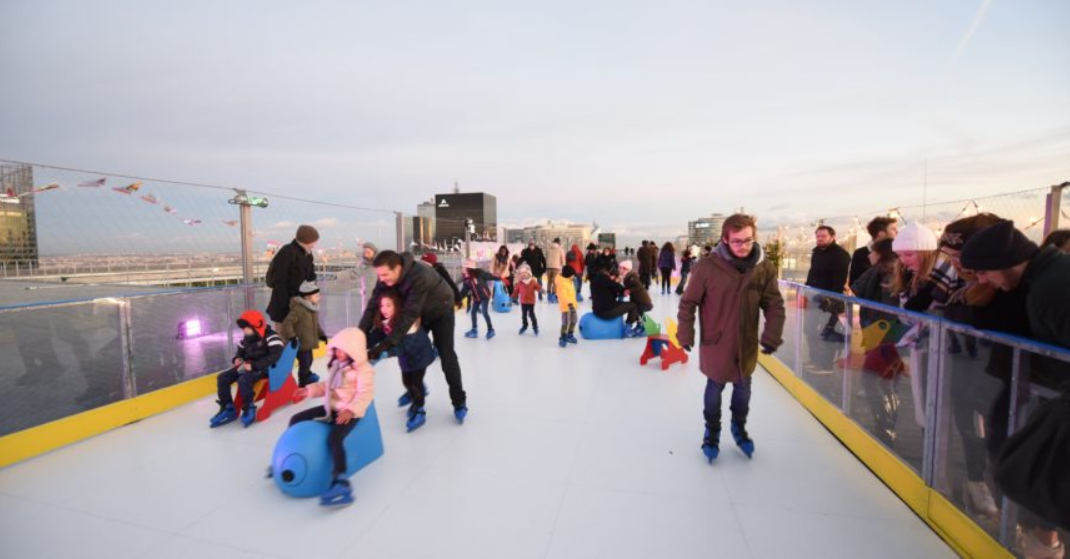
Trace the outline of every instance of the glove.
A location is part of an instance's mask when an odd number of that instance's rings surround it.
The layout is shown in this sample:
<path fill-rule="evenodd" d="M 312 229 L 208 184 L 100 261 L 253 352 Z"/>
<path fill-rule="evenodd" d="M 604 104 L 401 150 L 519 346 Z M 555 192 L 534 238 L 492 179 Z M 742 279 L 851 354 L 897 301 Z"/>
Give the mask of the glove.
<path fill-rule="evenodd" d="M 373 362 L 377 361 L 382 358 L 382 355 L 386 353 L 387 347 L 385 343 L 379 343 L 374 346 L 368 350 L 368 358 L 369 362 Z"/>
<path fill-rule="evenodd" d="M 764 343 L 761 344 L 761 353 L 766 355 L 770 355 L 774 353 L 777 348 Z"/>

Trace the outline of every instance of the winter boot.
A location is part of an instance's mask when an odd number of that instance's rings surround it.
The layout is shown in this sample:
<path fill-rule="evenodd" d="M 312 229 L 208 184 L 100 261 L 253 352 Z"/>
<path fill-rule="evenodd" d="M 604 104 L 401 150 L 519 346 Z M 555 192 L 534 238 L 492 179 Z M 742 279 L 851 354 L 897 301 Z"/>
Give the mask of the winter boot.
<path fill-rule="evenodd" d="M 968 509 L 981 515 L 992 517 L 997 517 L 999 514 L 999 509 L 987 485 L 984 481 L 967 481 L 965 485 L 965 491 L 967 498 Z"/>
<path fill-rule="evenodd" d="M 718 424 L 716 429 L 712 430 L 707 425 L 705 432 L 703 442 L 701 448 L 710 463 L 712 464 L 719 454 L 720 425 Z"/>
<path fill-rule="evenodd" d="M 486 338 L 488 340 L 492 339 L 495 335 L 495 330 L 492 328 L 487 331 Z"/>
<path fill-rule="evenodd" d="M 251 404 L 241 413 L 241 420 L 243 427 L 247 428 L 256 421 L 256 415 L 257 409 L 255 404 Z"/>
<path fill-rule="evenodd" d="M 220 405 L 220 411 L 210 419 L 210 427 L 215 428 L 233 421 L 237 419 L 238 415 L 233 403 L 223 404 L 221 402 L 217 401 Z"/>
<path fill-rule="evenodd" d="M 563 335 L 559 337 L 559 346 L 564 349 L 567 345 L 567 337 Z"/>
<path fill-rule="evenodd" d="M 411 432 L 426 424 L 426 413 L 422 407 L 411 411 L 410 410 L 409 419 L 406 424 L 407 432 Z"/>
<path fill-rule="evenodd" d="M 468 412 L 468 408 L 465 406 L 461 406 L 463 407 L 456 408 L 454 413 L 458 423 L 463 424 Z"/>
<path fill-rule="evenodd" d="M 745 428 L 745 421 L 736 420 L 732 420 L 731 425 L 731 433 L 738 447 L 746 454 L 748 458 L 752 458 L 755 448 L 754 442 L 750 438 Z"/>
<path fill-rule="evenodd" d="M 320 500 L 320 504 L 324 506 L 342 506 L 350 504 L 354 502 L 351 488 L 348 480 L 339 475 L 335 479 L 329 489 L 322 494 Z"/>
<path fill-rule="evenodd" d="M 522 335 L 527 331 L 528 327 L 529 326 L 523 325 L 517 334 Z"/>
<path fill-rule="evenodd" d="M 478 338 L 479 334 L 477 329 L 474 328 L 469 331 L 465 333 L 465 337 L 468 338 Z"/>

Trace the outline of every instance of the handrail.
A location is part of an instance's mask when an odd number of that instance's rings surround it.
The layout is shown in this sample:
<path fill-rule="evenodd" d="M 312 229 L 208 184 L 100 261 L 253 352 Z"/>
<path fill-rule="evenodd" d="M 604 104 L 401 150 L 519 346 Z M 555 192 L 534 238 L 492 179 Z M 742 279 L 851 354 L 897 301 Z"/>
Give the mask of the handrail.
<path fill-rule="evenodd" d="M 908 310 L 853 296 L 812 287 L 801 283 L 784 280 L 779 280 L 780 284 L 804 289 L 809 292 L 830 297 L 867 308 L 932 323 L 937 323 L 963 333 L 983 339 L 1008 345 L 1020 347 L 1027 350 L 1070 363 L 1070 350 L 1033 339 L 1013 335 L 991 330 L 983 330 L 964 323 L 954 321 L 944 317 Z"/>

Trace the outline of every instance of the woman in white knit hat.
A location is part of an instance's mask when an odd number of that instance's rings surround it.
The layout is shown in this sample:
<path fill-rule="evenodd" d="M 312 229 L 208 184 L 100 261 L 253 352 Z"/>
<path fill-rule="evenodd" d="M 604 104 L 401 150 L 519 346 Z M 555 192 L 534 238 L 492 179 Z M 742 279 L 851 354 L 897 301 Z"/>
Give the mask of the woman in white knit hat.
<path fill-rule="evenodd" d="M 937 260 L 938 248 L 937 237 L 932 230 L 918 222 L 912 222 L 900 230 L 899 234 L 893 242 L 893 250 L 899 257 L 892 291 L 898 294 L 903 308 L 919 312 L 928 311 L 933 304 L 933 286 L 931 275 Z"/>

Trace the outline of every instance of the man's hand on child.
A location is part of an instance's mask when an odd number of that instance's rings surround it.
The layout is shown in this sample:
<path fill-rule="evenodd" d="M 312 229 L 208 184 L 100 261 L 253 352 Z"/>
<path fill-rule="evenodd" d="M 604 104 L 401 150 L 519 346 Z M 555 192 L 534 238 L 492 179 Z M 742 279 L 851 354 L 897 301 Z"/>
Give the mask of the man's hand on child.
<path fill-rule="evenodd" d="M 342 411 L 337 414 L 336 424 L 343 425 L 348 424 L 354 417 L 353 412 L 347 409 Z"/>
<path fill-rule="evenodd" d="M 303 399 L 308 397 L 308 388 L 304 387 L 296 389 L 294 393 L 294 397 L 299 399 Z"/>

